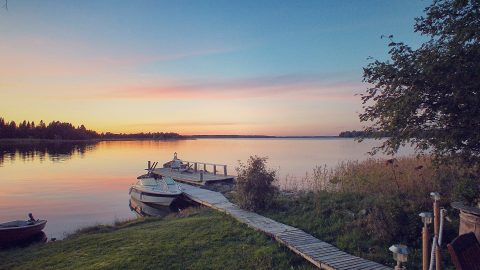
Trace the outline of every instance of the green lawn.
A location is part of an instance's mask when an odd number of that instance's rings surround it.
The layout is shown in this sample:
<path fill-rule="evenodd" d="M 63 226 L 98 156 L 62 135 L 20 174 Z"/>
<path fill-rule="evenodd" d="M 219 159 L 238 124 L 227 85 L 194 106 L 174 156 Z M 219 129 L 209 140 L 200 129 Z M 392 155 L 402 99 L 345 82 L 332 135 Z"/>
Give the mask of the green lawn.
<path fill-rule="evenodd" d="M 310 264 L 266 236 L 247 227 L 228 216 L 205 209 L 190 209 L 181 214 L 172 215 L 162 219 L 141 219 L 123 223 L 115 226 L 98 226 L 83 230 L 63 240 L 16 250 L 0 251 L 0 269 L 308 269 L 313 268 Z"/>

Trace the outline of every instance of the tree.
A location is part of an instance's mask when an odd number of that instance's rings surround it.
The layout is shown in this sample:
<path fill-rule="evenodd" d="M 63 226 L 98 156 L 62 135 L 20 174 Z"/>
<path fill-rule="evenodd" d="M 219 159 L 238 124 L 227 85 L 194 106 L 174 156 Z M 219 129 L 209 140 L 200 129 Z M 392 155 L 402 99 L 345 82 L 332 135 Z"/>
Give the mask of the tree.
<path fill-rule="evenodd" d="M 377 130 L 391 135 L 381 146 L 372 149 L 374 153 L 380 150 L 390 154 L 395 153 L 401 146 L 409 143 L 415 146 L 418 153 L 431 152 L 438 162 L 455 159 L 472 165 L 480 163 L 480 0 L 435 0 L 425 11 L 425 15 L 416 19 L 414 30 L 429 39 L 416 50 L 401 42 L 394 42 L 390 35 L 389 54 L 392 60 L 384 61 L 375 60 L 365 68 L 363 78 L 370 86 L 362 97 L 363 111 L 359 116 L 362 122 L 367 122 L 369 126 L 365 127 L 366 136 L 375 136 Z"/>

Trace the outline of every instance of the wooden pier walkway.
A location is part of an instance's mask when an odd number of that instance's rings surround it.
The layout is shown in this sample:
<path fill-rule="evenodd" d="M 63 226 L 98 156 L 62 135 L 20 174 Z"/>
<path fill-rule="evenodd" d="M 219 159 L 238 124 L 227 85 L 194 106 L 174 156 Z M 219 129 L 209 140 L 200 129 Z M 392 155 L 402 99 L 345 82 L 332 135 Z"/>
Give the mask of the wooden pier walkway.
<path fill-rule="evenodd" d="M 185 184 L 179 183 L 185 194 L 188 198 L 198 203 L 223 212 L 229 214 L 240 222 L 245 224 L 272 237 L 284 245 L 316 266 L 323 269 L 336 269 L 340 270 L 353 269 L 361 269 L 384 270 L 391 269 L 381 264 L 351 255 L 340 250 L 332 245 L 322 241 L 303 231 L 294 227 L 277 222 L 271 219 L 252 212 L 240 209 L 238 206 L 232 203 L 220 193 Z"/>
<path fill-rule="evenodd" d="M 215 174 L 207 172 L 199 171 L 185 171 L 173 170 L 170 168 L 155 168 L 152 172 L 158 175 L 170 177 L 174 179 L 175 181 L 183 183 L 191 184 L 197 186 L 202 186 L 222 182 L 230 182 L 234 180 L 234 176 L 221 174 Z"/>

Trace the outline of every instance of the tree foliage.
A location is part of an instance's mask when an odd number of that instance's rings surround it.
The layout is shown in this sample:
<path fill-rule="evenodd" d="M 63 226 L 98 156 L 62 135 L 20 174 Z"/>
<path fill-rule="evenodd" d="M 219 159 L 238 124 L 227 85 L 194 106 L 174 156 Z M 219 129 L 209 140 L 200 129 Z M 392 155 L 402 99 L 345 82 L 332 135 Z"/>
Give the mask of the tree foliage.
<path fill-rule="evenodd" d="M 431 151 L 435 158 L 439 161 L 455 158 L 470 164 L 480 164 L 480 0 L 435 0 L 425 11 L 425 15 L 416 19 L 414 30 L 429 39 L 416 49 L 401 42 L 394 42 L 390 36 L 389 53 L 391 60 L 385 61 L 375 60 L 364 69 L 364 79 L 370 86 L 362 97 L 363 111 L 360 115 L 361 122 L 367 122 L 369 126 L 365 128 L 366 134 L 374 135 L 379 131 L 392 135 L 382 145 L 373 149 L 373 153 L 382 150 L 387 153 L 394 153 L 403 145 L 410 143 L 416 147 L 417 152 Z"/>
<path fill-rule="evenodd" d="M 240 207 L 246 209 L 255 211 L 265 209 L 271 205 L 277 189 L 274 185 L 276 178 L 276 171 L 267 169 L 266 166 L 266 162 L 267 158 L 263 157 L 251 156 L 246 164 L 240 163 L 239 167 L 236 168 L 237 172 L 236 196 L 236 200 Z"/>

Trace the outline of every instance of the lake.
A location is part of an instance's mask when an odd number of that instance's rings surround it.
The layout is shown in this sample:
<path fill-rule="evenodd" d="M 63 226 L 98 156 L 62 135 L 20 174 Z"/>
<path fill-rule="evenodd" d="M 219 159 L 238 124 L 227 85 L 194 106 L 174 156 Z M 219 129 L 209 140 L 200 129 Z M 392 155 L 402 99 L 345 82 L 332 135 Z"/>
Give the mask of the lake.
<path fill-rule="evenodd" d="M 352 139 L 336 138 L 320 139 L 208 139 L 165 141 L 105 141 L 94 143 L 52 143 L 9 145 L 0 145 L 0 222 L 18 219 L 26 219 L 29 212 L 33 213 L 35 217 L 48 220 L 45 232 L 49 238 L 54 237 L 60 239 L 80 228 L 92 225 L 110 223 L 135 217 L 129 206 L 129 186 L 136 181 L 136 177 L 144 173 L 148 160 L 157 161 L 161 164 L 173 158 L 173 153 L 177 151 L 179 159 L 227 164 L 229 174 L 234 174 L 239 160 L 246 162 L 250 155 L 267 156 L 269 167 L 278 170 L 279 178 L 301 179 L 315 167 L 325 165 L 330 168 L 342 161 L 351 160 L 363 160 L 369 158 L 368 151 L 380 142 L 368 139 L 360 144 Z M 408 155 L 413 152 L 411 148 L 404 148 L 398 155 Z"/>

